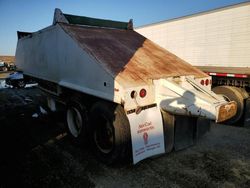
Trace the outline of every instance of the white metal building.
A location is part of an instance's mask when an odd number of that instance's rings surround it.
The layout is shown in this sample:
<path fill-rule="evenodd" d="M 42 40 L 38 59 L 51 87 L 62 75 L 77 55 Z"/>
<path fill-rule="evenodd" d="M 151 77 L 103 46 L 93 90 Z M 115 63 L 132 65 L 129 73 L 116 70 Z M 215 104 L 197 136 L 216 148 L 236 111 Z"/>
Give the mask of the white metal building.
<path fill-rule="evenodd" d="M 213 10 L 192 15 L 182 17 L 161 22 L 143 26 L 136 29 L 136 31 L 155 42 L 164 48 L 180 57 L 186 61 L 196 66 L 208 66 L 231 67 L 250 67 L 250 1 Z"/>

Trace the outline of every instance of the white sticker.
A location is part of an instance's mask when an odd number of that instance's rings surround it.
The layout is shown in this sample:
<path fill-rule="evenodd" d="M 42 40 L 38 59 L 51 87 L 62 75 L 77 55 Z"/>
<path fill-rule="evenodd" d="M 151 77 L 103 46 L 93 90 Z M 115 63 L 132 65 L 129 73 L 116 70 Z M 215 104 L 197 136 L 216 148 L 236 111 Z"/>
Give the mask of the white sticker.
<path fill-rule="evenodd" d="M 155 108 L 151 108 L 144 110 L 142 110 L 140 114 L 133 113 L 128 115 L 128 118 L 130 123 L 131 137 L 132 141 L 133 159 L 133 163 L 135 164 L 140 161 L 148 157 L 163 153 L 165 153 L 164 138 L 163 128 L 162 117 L 160 111 L 157 107 L 153 107 Z"/>

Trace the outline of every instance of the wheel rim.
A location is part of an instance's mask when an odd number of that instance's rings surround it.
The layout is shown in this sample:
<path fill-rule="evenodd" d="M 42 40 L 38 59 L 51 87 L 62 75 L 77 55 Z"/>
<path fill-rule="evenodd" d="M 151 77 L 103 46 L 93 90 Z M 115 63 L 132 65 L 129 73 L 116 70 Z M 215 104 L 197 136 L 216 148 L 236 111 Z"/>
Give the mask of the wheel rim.
<path fill-rule="evenodd" d="M 80 112 L 76 108 L 72 107 L 73 108 L 69 108 L 67 112 L 67 122 L 70 133 L 75 137 L 78 137 L 81 132 L 82 126 L 82 117 Z"/>
<path fill-rule="evenodd" d="M 106 117 L 102 116 L 97 118 L 97 124 L 94 133 L 94 140 L 97 147 L 101 152 L 106 153 L 106 154 L 111 152 L 113 150 L 114 144 L 114 130 L 112 126 Z"/>

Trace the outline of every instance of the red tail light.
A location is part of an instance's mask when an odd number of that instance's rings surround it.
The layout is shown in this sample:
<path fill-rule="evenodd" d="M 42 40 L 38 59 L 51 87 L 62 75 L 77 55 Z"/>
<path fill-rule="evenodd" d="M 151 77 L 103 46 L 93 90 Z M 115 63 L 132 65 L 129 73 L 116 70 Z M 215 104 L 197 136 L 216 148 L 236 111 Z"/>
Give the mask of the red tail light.
<path fill-rule="evenodd" d="M 206 78 L 205 85 L 207 86 L 209 84 L 209 80 L 207 79 Z"/>
<path fill-rule="evenodd" d="M 204 83 L 204 80 L 201 80 L 200 83 L 202 85 L 204 85 L 205 81 Z"/>
<path fill-rule="evenodd" d="M 141 98 L 144 98 L 145 97 L 147 93 L 145 89 L 141 89 L 139 94 Z"/>

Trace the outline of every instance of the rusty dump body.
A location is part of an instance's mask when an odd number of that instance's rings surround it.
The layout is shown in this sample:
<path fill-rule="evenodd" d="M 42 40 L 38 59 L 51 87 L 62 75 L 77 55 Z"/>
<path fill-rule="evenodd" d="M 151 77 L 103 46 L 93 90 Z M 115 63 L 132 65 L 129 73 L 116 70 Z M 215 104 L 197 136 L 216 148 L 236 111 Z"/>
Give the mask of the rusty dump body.
<path fill-rule="evenodd" d="M 18 32 L 18 41 L 16 51 L 16 64 L 23 72 L 25 77 L 30 77 L 37 81 L 40 88 L 48 94 L 48 106 L 52 112 L 57 110 L 57 104 L 61 103 L 67 107 L 66 118 L 69 132 L 76 139 L 86 136 L 91 138 L 93 145 L 103 161 L 117 160 L 119 156 L 128 154 L 130 149 L 126 147 L 132 143 L 133 162 L 136 163 L 144 158 L 170 151 L 175 147 L 182 149 L 193 144 L 198 131 L 198 117 L 219 121 L 223 121 L 233 116 L 236 112 L 236 106 L 235 102 L 228 103 L 224 98 L 214 94 L 208 86 L 204 86 L 198 81 L 202 78 L 209 79 L 206 74 L 134 31 L 132 21 L 124 22 L 100 19 L 64 14 L 57 8 L 52 25 L 34 33 Z M 175 140 L 176 135 L 182 139 Z M 90 125 L 85 126 L 89 119 Z M 208 122 L 204 125 L 209 127 Z"/>
<path fill-rule="evenodd" d="M 156 104 L 163 109 L 174 114 L 185 115 L 201 116 L 216 120 L 229 118 L 234 115 L 235 109 L 231 112 L 220 109 L 220 114 L 218 115 L 219 106 L 227 103 L 223 98 L 219 98 L 212 93 L 210 88 L 205 88 L 200 85 L 199 78 L 209 77 L 208 75 L 194 67 L 170 52 L 162 48 L 153 42 L 133 30 L 132 22 L 121 22 L 64 14 L 56 8 L 53 24 L 48 27 L 33 33 L 23 32 L 18 32 L 18 41 L 16 53 L 16 62 L 19 68 L 23 71 L 25 76 L 29 76 L 36 79 L 44 89 L 55 95 L 60 96 L 63 91 L 76 91 L 120 104 L 124 106 L 125 111 L 129 112 L 140 107 Z M 139 95 L 141 91 L 146 91 L 146 98 Z M 52 84 L 52 88 L 47 86 L 44 82 Z M 223 117 L 217 118 L 223 113 Z"/>
<path fill-rule="evenodd" d="M 151 82 L 151 80 L 155 79 L 179 76 L 192 75 L 196 77 L 206 77 L 206 74 L 194 67 L 193 67 L 183 60 L 149 40 L 133 30 L 125 30 L 102 28 L 98 28 L 82 26 L 60 23 L 60 25 L 73 39 L 77 41 L 78 45 L 96 59 L 101 64 L 105 67 L 105 68 L 120 84 L 128 86 L 134 86 Z"/>

